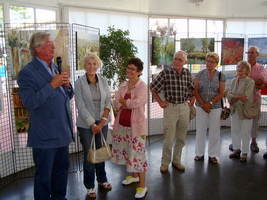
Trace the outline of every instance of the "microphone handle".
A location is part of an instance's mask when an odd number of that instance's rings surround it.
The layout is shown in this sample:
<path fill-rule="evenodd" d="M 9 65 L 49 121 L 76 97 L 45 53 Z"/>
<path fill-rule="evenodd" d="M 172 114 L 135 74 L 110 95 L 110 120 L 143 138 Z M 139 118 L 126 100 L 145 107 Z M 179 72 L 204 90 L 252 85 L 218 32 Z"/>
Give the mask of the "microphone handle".
<path fill-rule="evenodd" d="M 61 63 L 60 61 L 58 64 L 58 71 L 60 75 L 62 71 Z"/>

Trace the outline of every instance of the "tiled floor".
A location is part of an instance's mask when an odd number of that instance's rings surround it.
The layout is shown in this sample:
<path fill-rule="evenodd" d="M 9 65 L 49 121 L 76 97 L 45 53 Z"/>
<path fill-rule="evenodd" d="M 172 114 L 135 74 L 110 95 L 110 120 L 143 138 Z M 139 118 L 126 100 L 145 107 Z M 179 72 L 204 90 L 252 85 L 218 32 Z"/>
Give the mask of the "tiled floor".
<path fill-rule="evenodd" d="M 194 156 L 194 149 L 195 135 L 188 135 L 183 153 L 182 162 L 186 168 L 185 172 L 180 172 L 171 166 L 169 166 L 169 173 L 161 174 L 159 170 L 161 158 L 162 141 L 157 142 L 147 146 L 149 169 L 147 173 L 147 186 L 149 190 L 145 198 L 147 200 L 267 200 L 267 160 L 262 159 L 265 151 L 265 140 L 267 135 L 265 130 L 261 131 L 258 142 L 260 149 L 259 153 L 253 153 L 249 154 L 247 163 L 242 163 L 238 160 L 228 158 L 230 152 L 227 147 L 231 143 L 230 134 L 230 129 L 223 129 L 221 136 L 221 154 L 218 165 L 209 164 L 207 154 L 205 160 L 197 162 L 193 160 Z M 108 178 L 114 188 L 110 192 L 100 188 L 97 189 L 97 199 L 102 200 L 106 199 L 111 200 L 127 200 L 134 199 L 135 189 L 138 184 L 133 184 L 128 186 L 124 186 L 120 183 L 127 174 L 124 166 L 118 166 L 107 161 L 106 166 Z M 33 178 L 19 179 L 0 190 L 0 200 L 33 200 Z M 85 200 L 90 198 L 86 197 L 86 190 L 83 185 L 82 177 L 82 173 L 73 173 L 69 175 L 68 191 L 67 196 L 68 200 Z"/>

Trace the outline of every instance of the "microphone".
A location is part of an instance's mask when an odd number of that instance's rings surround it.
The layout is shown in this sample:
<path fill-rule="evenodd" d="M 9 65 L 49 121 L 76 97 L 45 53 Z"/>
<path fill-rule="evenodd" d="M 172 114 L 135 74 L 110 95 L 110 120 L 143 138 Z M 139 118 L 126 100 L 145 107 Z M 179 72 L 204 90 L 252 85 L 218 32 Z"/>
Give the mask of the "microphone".
<path fill-rule="evenodd" d="M 61 57 L 57 57 L 56 60 L 56 62 L 58 66 L 58 71 L 60 75 L 62 71 L 62 61 Z"/>

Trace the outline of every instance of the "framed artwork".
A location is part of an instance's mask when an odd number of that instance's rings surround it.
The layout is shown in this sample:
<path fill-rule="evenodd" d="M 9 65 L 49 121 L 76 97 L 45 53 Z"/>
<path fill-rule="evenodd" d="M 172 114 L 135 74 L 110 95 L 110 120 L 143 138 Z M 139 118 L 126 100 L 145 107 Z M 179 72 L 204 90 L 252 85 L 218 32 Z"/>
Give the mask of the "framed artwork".
<path fill-rule="evenodd" d="M 2 84 L 1 77 L 0 80 L 0 113 L 4 112 L 4 104 L 3 97 Z"/>
<path fill-rule="evenodd" d="M 175 38 L 173 37 L 152 37 L 152 57 L 151 64 L 154 65 L 172 65 L 173 60 L 173 56 L 175 52 Z"/>
<path fill-rule="evenodd" d="M 260 50 L 260 54 L 257 59 L 257 62 L 263 65 L 267 64 L 267 37 L 263 37 L 261 38 L 248 38 L 248 47 L 251 46 L 255 46 L 259 48 Z"/>
<path fill-rule="evenodd" d="M 29 128 L 30 121 L 30 117 L 29 112 L 23 105 L 20 99 L 18 91 L 19 88 L 12 88 L 13 103 L 14 107 L 15 119 L 16 132 L 19 133 L 27 133 Z"/>
<path fill-rule="evenodd" d="M 8 44 L 10 48 L 11 55 L 11 60 L 13 68 L 12 67 L 11 72 L 13 80 L 17 79 L 18 72 L 28 63 L 32 60 L 32 59 L 29 48 L 29 44 L 30 38 L 33 33 L 37 32 L 37 30 L 21 31 L 16 31 L 12 30 L 7 32 L 8 38 Z M 57 57 L 61 57 L 62 59 L 62 65 L 63 71 L 70 72 L 70 53 L 69 36 L 69 32 L 66 28 L 66 30 L 44 30 L 44 32 L 50 33 L 53 41 L 54 41 L 55 45 L 55 58 Z"/>
<path fill-rule="evenodd" d="M 97 34 L 93 34 L 82 32 L 78 32 L 77 30 L 76 35 L 76 57 L 77 55 L 76 64 L 76 70 L 81 70 L 83 69 L 82 62 L 85 55 L 89 53 L 96 53 L 99 57 L 100 47 L 100 36 Z"/>
<path fill-rule="evenodd" d="M 208 52 L 214 52 L 214 38 L 181 38 L 180 43 L 181 41 L 181 50 L 185 51 L 188 55 L 188 59 L 187 63 L 190 64 L 205 64 L 205 57 Z"/>
<path fill-rule="evenodd" d="M 238 62 L 243 60 L 244 50 L 244 38 L 222 38 L 222 42 L 221 59 L 221 65 L 236 65 Z"/>

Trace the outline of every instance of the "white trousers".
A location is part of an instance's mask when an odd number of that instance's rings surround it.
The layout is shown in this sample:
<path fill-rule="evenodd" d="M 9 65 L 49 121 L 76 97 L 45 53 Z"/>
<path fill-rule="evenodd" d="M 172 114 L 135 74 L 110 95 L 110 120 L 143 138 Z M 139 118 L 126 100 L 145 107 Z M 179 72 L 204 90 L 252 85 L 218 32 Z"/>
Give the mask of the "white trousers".
<path fill-rule="evenodd" d="M 211 109 L 211 113 L 207 113 L 200 107 L 196 106 L 197 115 L 196 116 L 196 137 L 195 150 L 195 154 L 199 156 L 203 156 L 205 154 L 206 136 L 207 130 L 209 127 L 209 132 L 208 155 L 211 157 L 218 157 L 220 153 L 220 120 L 221 108 L 215 109 Z"/>
<path fill-rule="evenodd" d="M 242 153 L 247 154 L 245 153 L 249 153 L 249 144 L 251 135 L 251 131 L 253 120 L 254 119 L 246 119 L 240 120 L 237 112 L 236 112 L 230 117 L 231 121 L 231 134 L 233 147 L 235 150 L 240 149 L 241 149 Z"/>

